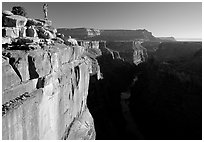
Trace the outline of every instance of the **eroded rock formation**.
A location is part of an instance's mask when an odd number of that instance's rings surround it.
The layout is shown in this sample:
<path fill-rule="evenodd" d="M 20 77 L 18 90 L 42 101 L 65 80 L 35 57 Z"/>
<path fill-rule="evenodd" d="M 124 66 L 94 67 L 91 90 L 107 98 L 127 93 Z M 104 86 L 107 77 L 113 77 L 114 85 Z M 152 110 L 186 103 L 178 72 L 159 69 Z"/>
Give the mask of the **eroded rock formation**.
<path fill-rule="evenodd" d="M 145 48 L 140 44 L 143 42 L 139 41 L 108 41 L 110 42 L 106 42 L 106 44 L 107 48 L 118 52 L 121 58 L 130 63 L 133 63 L 137 65 L 143 62 L 147 59 L 147 52 Z"/>

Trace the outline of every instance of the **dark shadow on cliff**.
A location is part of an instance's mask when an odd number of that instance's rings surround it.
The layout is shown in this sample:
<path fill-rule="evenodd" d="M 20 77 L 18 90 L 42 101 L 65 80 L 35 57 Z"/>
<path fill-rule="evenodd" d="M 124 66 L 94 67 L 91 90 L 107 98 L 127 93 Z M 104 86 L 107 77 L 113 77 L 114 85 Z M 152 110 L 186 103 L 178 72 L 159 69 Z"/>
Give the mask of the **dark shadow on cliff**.
<path fill-rule="evenodd" d="M 120 101 L 120 93 L 126 90 L 127 88 L 130 84 L 134 75 L 135 66 L 124 61 L 119 59 L 112 59 L 112 57 L 109 53 L 105 55 L 101 56 L 97 59 L 99 63 L 101 70 L 104 79 L 100 80 L 96 80 L 96 76 L 91 76 L 89 91 L 88 100 L 87 104 L 90 111 L 94 119 L 95 126 L 96 132 L 96 139 L 102 139 L 106 140 L 107 139 L 111 140 L 130 139 L 138 139 L 132 134 L 127 132 L 126 129 L 126 122 L 123 116 Z"/>

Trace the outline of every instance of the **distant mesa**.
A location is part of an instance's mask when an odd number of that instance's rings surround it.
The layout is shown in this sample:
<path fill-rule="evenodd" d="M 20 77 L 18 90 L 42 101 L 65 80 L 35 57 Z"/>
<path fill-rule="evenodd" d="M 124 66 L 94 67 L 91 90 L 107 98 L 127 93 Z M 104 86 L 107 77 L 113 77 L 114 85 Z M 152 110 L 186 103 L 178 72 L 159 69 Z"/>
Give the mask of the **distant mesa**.
<path fill-rule="evenodd" d="M 160 39 L 166 41 L 175 41 L 177 40 L 173 37 L 157 37 Z"/>
<path fill-rule="evenodd" d="M 56 30 L 58 31 L 58 32 L 63 34 L 67 37 L 70 35 L 75 38 L 83 40 L 85 39 L 88 40 L 95 40 L 114 41 L 131 41 L 135 40 L 150 41 L 158 41 L 156 42 L 165 41 L 176 41 L 175 38 L 171 37 L 163 38 L 158 38 L 152 35 L 153 34 L 145 29 L 131 30 L 119 30 L 115 29 L 111 30 L 102 30 L 90 28 L 60 28 Z"/>

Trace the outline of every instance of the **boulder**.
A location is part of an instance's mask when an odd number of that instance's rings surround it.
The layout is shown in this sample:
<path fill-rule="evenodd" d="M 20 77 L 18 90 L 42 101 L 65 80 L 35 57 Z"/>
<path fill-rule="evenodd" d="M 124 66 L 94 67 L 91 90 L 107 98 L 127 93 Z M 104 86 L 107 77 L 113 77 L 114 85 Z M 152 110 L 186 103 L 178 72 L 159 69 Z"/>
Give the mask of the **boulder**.
<path fill-rule="evenodd" d="M 26 36 L 29 37 L 37 37 L 37 35 L 38 37 L 37 32 L 35 28 L 31 26 L 32 27 L 28 27 L 26 30 Z"/>
<path fill-rule="evenodd" d="M 36 26 L 43 26 L 45 24 L 42 22 L 38 21 L 34 19 L 28 18 L 27 21 L 26 26 L 28 26 L 28 27 L 33 25 Z"/>
<path fill-rule="evenodd" d="M 10 37 L 2 37 L 2 44 L 11 44 L 11 42 L 12 42 Z"/>
<path fill-rule="evenodd" d="M 46 31 L 44 27 L 35 27 L 37 28 L 37 32 L 40 33 L 44 33 Z"/>
<path fill-rule="evenodd" d="M 12 12 L 8 10 L 5 10 L 1 13 L 6 16 L 10 16 L 14 14 Z"/>
<path fill-rule="evenodd" d="M 58 37 L 64 41 L 65 43 L 66 39 L 65 41 L 65 36 L 64 35 L 60 33 L 56 33 L 56 37 Z"/>
<path fill-rule="evenodd" d="M 8 37 L 15 38 L 19 37 L 19 35 L 20 29 L 15 27 L 3 27 L 2 30 L 2 37 Z"/>
<path fill-rule="evenodd" d="M 45 27 L 37 27 L 37 33 L 39 38 L 46 38 L 45 31 L 47 31 L 43 28 Z"/>
<path fill-rule="evenodd" d="M 56 38 L 56 31 L 57 33 L 56 29 L 50 26 L 46 26 L 48 27 L 37 27 L 37 33 L 39 38 L 49 39 L 53 39 Z"/>
<path fill-rule="evenodd" d="M 55 38 L 57 39 L 53 40 L 58 43 L 63 44 L 64 42 L 64 40 L 58 37 Z"/>
<path fill-rule="evenodd" d="M 38 19 L 34 19 L 36 20 L 43 23 L 45 27 L 47 26 L 51 26 L 52 25 L 52 21 L 48 20 Z"/>
<path fill-rule="evenodd" d="M 46 30 L 42 27 L 38 29 L 38 36 L 39 38 L 50 39 L 56 38 L 55 34 L 52 34 L 50 31 Z"/>
<path fill-rule="evenodd" d="M 56 37 L 56 36 L 49 31 L 47 30 L 45 33 L 45 34 L 48 39 L 52 39 Z"/>
<path fill-rule="evenodd" d="M 9 16 L 4 16 L 3 18 L 3 22 L 6 27 L 24 27 L 25 26 L 27 22 L 27 18 L 24 17 L 19 15 L 11 15 Z"/>

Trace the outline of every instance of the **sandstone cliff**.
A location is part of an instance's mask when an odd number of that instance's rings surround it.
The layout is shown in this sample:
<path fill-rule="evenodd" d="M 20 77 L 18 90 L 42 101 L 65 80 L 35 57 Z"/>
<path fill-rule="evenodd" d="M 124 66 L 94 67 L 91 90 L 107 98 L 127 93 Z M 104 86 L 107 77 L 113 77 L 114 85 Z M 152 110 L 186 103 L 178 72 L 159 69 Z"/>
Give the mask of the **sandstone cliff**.
<path fill-rule="evenodd" d="M 4 11 L 3 16 L 4 23 L 2 43 L 3 48 L 2 55 L 2 139 L 7 140 L 28 139 L 32 140 L 51 139 L 95 139 L 96 134 L 95 131 L 93 119 L 87 107 L 87 99 L 90 75 L 98 72 L 99 68 L 96 60 L 94 60 L 95 56 L 90 56 L 93 54 L 86 51 L 85 47 L 81 46 L 66 46 L 63 39 L 56 37 L 56 30 L 51 27 L 51 21 L 46 21 L 38 19 L 30 19 L 17 15 L 12 14 L 8 16 Z"/>

